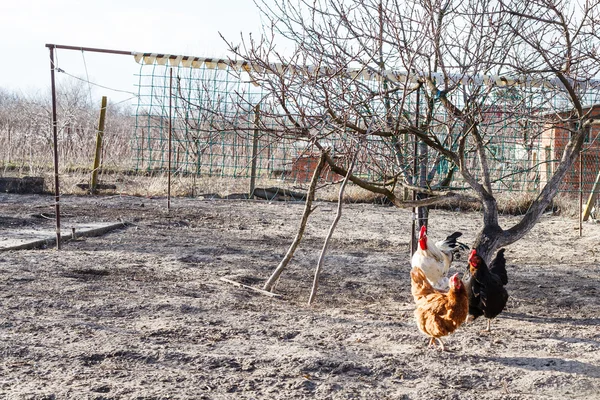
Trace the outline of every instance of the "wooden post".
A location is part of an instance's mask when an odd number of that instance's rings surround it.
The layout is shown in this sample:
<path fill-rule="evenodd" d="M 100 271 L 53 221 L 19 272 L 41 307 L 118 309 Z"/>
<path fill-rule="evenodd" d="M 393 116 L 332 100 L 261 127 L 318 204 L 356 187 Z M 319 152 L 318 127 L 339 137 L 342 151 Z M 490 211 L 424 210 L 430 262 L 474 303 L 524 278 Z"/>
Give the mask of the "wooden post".
<path fill-rule="evenodd" d="M 600 191 L 600 170 L 596 177 L 593 187 L 589 196 L 585 207 L 582 214 L 582 221 L 588 221 L 592 209 Z"/>
<path fill-rule="evenodd" d="M 90 187 L 90 193 L 95 194 L 98 181 L 98 172 L 100 163 L 102 144 L 105 122 L 107 102 L 107 97 L 103 95 L 101 106 L 100 115 L 96 140 L 96 144 L 94 161 L 93 165 L 91 182 Z"/>
<path fill-rule="evenodd" d="M 259 124 L 260 105 L 256 105 L 255 108 L 254 131 L 252 150 L 251 171 L 250 184 L 249 199 L 253 198 L 255 189 L 256 178 L 257 174 L 257 162 L 258 146 Z"/>

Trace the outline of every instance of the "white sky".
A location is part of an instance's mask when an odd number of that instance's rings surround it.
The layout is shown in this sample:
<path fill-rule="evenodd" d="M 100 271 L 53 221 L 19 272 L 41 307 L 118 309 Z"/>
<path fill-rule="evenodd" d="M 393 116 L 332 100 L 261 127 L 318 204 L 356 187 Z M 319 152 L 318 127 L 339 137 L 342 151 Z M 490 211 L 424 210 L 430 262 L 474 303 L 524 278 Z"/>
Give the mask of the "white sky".
<path fill-rule="evenodd" d="M 0 64 L 0 87 L 28 94 L 49 94 L 50 80 L 49 51 L 45 43 L 144 52 L 152 52 L 210 57 L 224 57 L 228 56 L 227 47 L 219 35 L 219 31 L 229 41 L 239 41 L 240 33 L 260 35 L 260 15 L 252 0 L 106 0 L 99 2 L 80 0 L 23 0 L 0 2 L 0 50 L 3 60 Z M 104 86 L 127 91 L 136 92 L 134 74 L 139 72 L 139 66 L 131 56 L 99 54 L 68 50 L 57 50 L 58 66 L 71 74 L 84 78 L 88 75 L 90 80 Z M 106 95 L 114 100 L 120 100 L 130 96 L 93 88 L 93 97 Z"/>

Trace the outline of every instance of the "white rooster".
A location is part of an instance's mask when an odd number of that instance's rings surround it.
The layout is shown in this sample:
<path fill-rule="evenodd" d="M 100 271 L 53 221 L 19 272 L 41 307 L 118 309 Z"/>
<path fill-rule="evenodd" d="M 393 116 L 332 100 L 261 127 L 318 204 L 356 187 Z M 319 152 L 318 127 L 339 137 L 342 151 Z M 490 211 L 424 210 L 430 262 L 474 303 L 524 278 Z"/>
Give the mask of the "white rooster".
<path fill-rule="evenodd" d="M 455 240 L 463 234 L 460 232 L 454 232 L 445 239 L 434 244 L 433 242 L 428 239 L 426 226 L 422 226 L 420 232 L 417 249 L 412 257 L 412 268 L 417 267 L 421 268 L 432 285 L 437 289 L 444 289 L 448 287 L 448 280 L 446 276 L 452 262 L 455 253 L 465 250 L 468 250 L 468 246 Z"/>

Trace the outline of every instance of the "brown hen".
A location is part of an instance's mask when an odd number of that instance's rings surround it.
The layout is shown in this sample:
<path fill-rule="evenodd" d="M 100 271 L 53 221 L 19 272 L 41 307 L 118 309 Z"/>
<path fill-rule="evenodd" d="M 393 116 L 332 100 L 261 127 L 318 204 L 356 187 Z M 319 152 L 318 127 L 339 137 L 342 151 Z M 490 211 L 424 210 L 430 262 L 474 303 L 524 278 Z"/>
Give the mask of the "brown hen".
<path fill-rule="evenodd" d="M 465 320 L 468 314 L 469 304 L 467 292 L 463 283 L 458 277 L 458 274 L 453 275 L 449 281 L 449 288 L 448 292 L 442 292 L 434 289 L 421 269 L 417 267 L 411 270 L 411 291 L 416 304 L 415 319 L 419 330 L 431 338 L 428 346 L 435 345 L 435 339 L 439 340 L 441 350 L 445 352 L 445 347 L 441 337 L 445 336 L 455 331 Z"/>

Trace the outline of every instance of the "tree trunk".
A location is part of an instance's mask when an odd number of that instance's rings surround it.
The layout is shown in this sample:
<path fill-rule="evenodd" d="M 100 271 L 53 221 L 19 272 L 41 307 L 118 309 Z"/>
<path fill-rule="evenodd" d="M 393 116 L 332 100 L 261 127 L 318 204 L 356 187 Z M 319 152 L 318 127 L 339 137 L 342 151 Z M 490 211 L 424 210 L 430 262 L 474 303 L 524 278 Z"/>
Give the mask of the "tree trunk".
<path fill-rule="evenodd" d="M 535 225 L 543 213 L 556 195 L 565 176 L 572 167 L 580 152 L 584 138 L 590 126 L 579 129 L 578 135 L 574 135 L 567 145 L 564 151 L 557 169 L 550 181 L 546 184 L 521 220 L 515 225 L 508 229 L 504 230 L 498 224 L 498 210 L 495 198 L 486 192 L 479 195 L 483 197 L 483 219 L 484 225 L 473 246 L 481 257 L 488 263 L 497 249 L 511 244 L 517 241 L 527 234 Z"/>

